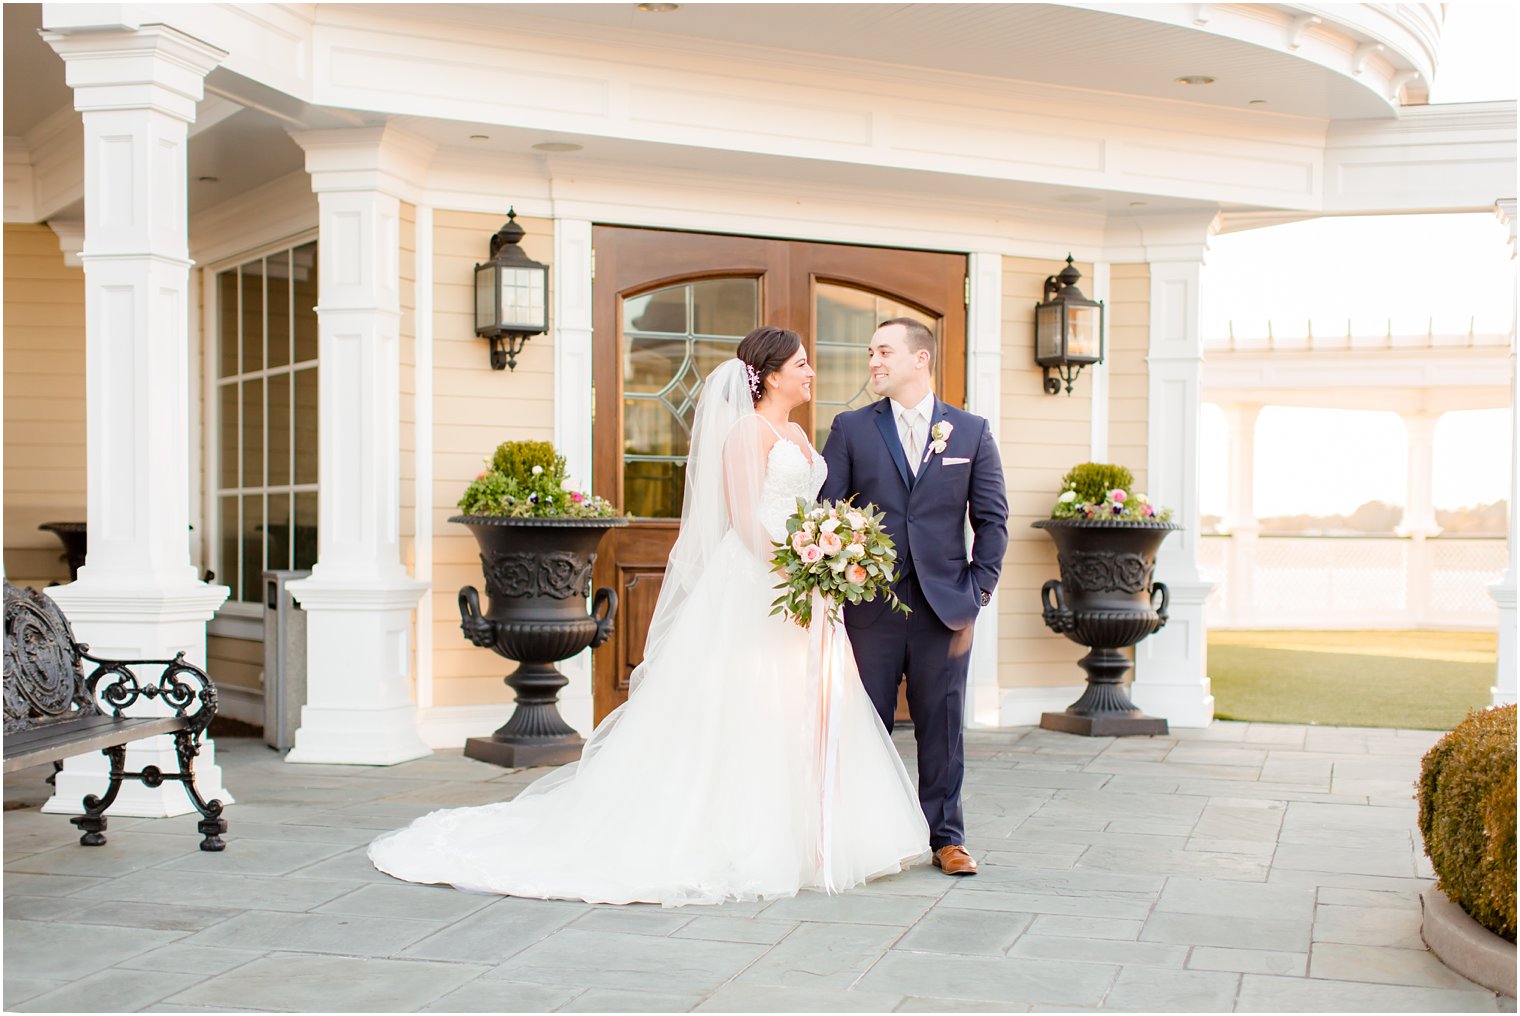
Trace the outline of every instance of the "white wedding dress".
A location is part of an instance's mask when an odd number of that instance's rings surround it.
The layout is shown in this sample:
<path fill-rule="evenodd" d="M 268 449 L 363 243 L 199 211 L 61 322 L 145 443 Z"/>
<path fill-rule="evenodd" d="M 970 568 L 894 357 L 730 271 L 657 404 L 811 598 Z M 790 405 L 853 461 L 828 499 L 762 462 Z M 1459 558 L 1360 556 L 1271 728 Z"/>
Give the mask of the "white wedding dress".
<path fill-rule="evenodd" d="M 408 882 L 444 883 L 469 891 L 606 903 L 648 902 L 669 906 L 791 896 L 804 887 L 838 891 L 893 872 L 927 855 L 928 832 L 911 780 L 859 681 L 842 626 L 834 625 L 833 675 L 818 673 L 821 612 L 816 612 L 812 633 L 770 613 L 776 577 L 736 521 L 701 556 L 701 565 L 672 609 L 656 607 L 657 628 L 628 702 L 601 723 L 581 761 L 546 775 L 509 803 L 435 811 L 373 842 L 368 853 L 376 868 Z M 814 500 L 827 469 L 817 452 L 781 437 L 764 457 L 754 517 L 770 539 L 780 539 L 798 498 Z"/>

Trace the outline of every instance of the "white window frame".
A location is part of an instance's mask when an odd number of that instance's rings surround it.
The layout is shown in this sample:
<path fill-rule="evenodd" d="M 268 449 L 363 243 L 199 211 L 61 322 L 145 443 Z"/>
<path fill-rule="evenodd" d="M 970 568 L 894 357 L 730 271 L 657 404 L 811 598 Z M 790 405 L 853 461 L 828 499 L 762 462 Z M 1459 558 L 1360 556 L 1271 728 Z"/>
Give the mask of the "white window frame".
<path fill-rule="evenodd" d="M 240 372 L 225 379 L 219 376 L 222 337 L 218 309 L 217 277 L 223 272 L 319 240 L 319 229 L 313 228 L 238 253 L 206 265 L 202 271 L 202 323 L 205 353 L 202 373 L 204 411 L 202 517 L 204 532 L 204 559 L 219 583 L 226 584 L 221 558 L 220 470 L 221 466 L 221 388 L 224 380 L 243 380 L 257 376 L 267 378 L 272 374 L 267 368 L 257 372 Z M 251 603 L 237 599 L 240 589 L 231 589 L 231 595 L 208 624 L 208 634 L 262 641 L 264 609 L 262 601 Z M 303 366 L 320 365 L 318 359 L 276 367 L 273 374 L 284 374 Z M 296 492 L 317 492 L 318 484 L 291 485 Z M 227 488 L 242 498 L 243 487 Z"/>

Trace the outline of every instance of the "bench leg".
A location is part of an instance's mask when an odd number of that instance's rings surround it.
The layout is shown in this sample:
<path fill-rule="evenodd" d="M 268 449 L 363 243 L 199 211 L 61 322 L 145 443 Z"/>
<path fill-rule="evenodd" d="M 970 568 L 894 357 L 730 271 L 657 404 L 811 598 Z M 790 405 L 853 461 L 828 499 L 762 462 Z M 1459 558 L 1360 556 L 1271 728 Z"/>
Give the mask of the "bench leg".
<path fill-rule="evenodd" d="M 102 754 L 106 755 L 110 763 L 110 771 L 107 792 L 103 798 L 90 794 L 83 798 L 84 814 L 70 819 L 83 833 L 80 839 L 81 846 L 102 846 L 107 842 L 104 832 L 107 826 L 107 820 L 104 814 L 119 794 L 125 767 L 126 745 L 102 749 Z"/>
<path fill-rule="evenodd" d="M 221 837 L 228 829 L 226 820 L 222 818 L 223 804 L 218 798 L 208 802 L 203 799 L 194 783 L 193 761 L 199 752 L 198 736 L 188 731 L 181 731 L 175 734 L 176 750 L 179 759 L 183 784 L 192 804 L 203 817 L 196 827 L 203 839 L 199 846 L 201 850 L 211 852 L 224 850 L 226 845 Z"/>

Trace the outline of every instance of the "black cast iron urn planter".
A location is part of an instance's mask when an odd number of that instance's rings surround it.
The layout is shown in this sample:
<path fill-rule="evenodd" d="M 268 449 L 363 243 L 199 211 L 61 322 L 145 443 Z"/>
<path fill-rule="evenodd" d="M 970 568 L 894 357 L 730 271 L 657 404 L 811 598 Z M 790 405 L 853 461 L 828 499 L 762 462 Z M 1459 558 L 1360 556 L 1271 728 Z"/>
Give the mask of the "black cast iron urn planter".
<path fill-rule="evenodd" d="M 476 588 L 468 585 L 459 591 L 460 626 L 468 640 L 520 664 L 504 681 L 516 694 L 516 707 L 510 719 L 489 737 L 468 738 L 464 753 L 469 757 L 505 767 L 552 766 L 578 760 L 585 740 L 559 716 L 558 693 L 569 681 L 554 665 L 586 649 L 600 646 L 611 636 L 618 600 L 613 588 L 597 588 L 590 614 L 586 611 L 597 547 L 607 530 L 628 524 L 625 518 L 515 518 L 463 515 L 448 520 L 468 527 L 479 545 L 489 607 L 482 613 Z"/>
<path fill-rule="evenodd" d="M 1061 580 L 1046 581 L 1041 591 L 1045 625 L 1091 650 L 1079 663 L 1086 672 L 1087 687 L 1081 697 L 1063 712 L 1042 713 L 1041 728 L 1088 736 L 1167 735 L 1168 720 L 1144 715 L 1129 698 L 1123 681 L 1132 664 L 1119 650 L 1134 645 L 1166 625 L 1169 593 L 1164 583 L 1154 580 L 1155 555 L 1167 534 L 1182 527 L 1170 522 L 1114 522 L 1083 519 L 1043 519 L 1032 525 L 1046 531 L 1056 544 Z"/>

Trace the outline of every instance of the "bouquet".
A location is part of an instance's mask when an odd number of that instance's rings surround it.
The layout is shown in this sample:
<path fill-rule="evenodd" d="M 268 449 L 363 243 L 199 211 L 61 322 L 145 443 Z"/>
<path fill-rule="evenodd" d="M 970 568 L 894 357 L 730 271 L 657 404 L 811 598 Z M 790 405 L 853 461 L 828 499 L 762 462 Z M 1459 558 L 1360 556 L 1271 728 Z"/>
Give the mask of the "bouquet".
<path fill-rule="evenodd" d="M 851 499 L 837 502 L 824 501 L 811 505 L 799 497 L 796 510 L 787 520 L 787 539 L 778 543 L 772 564 L 785 575 L 775 588 L 784 591 L 773 603 L 772 614 L 781 614 L 803 628 L 811 625 L 814 590 L 821 594 L 830 624 L 837 621 L 844 602 L 858 603 L 884 596 L 892 608 L 906 614 L 910 611 L 891 590 L 897 557 L 893 542 L 882 526 L 883 514 L 876 514 L 874 504 L 856 508 Z"/>

